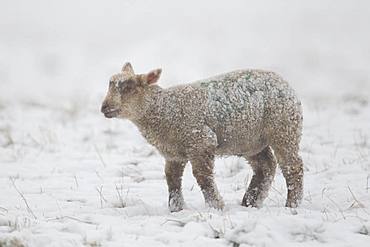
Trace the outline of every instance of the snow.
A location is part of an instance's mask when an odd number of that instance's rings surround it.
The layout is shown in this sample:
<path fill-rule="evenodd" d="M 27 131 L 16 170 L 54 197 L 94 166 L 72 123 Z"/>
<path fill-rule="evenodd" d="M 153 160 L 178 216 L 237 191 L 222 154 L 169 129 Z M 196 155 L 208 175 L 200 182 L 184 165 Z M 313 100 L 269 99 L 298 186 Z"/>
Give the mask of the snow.
<path fill-rule="evenodd" d="M 17 0 L 0 2 L 0 146 L 0 246 L 138 246 L 316 246 L 368 246 L 370 241 L 370 103 L 370 55 L 368 25 L 370 18 L 368 1 L 309 1 L 304 3 L 291 0 L 282 2 L 208 1 L 112 1 L 105 3 L 98 1 L 71 1 L 53 2 Z M 206 207 L 190 168 L 186 167 L 183 181 L 186 210 L 171 214 L 167 207 L 167 188 L 165 180 L 163 159 L 140 135 L 135 126 L 126 121 L 105 119 L 99 111 L 111 75 L 119 72 L 125 61 L 130 61 L 136 72 L 147 72 L 161 66 L 163 70 L 159 84 L 166 86 L 193 81 L 236 69 L 255 68 L 274 70 L 290 82 L 302 98 L 304 114 L 304 129 L 301 151 L 305 166 L 305 193 L 302 205 L 296 209 L 284 208 L 286 188 L 282 173 L 278 171 L 268 198 L 261 209 L 243 208 L 240 203 L 253 171 L 243 160 L 235 157 L 219 158 L 216 162 L 216 182 L 227 206 L 223 212 Z"/>

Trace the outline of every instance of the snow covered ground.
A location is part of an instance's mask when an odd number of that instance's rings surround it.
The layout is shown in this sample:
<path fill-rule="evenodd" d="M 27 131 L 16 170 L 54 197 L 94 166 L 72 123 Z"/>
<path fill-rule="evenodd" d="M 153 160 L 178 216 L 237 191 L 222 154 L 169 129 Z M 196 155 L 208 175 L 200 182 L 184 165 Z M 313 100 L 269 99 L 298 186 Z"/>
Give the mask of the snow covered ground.
<path fill-rule="evenodd" d="M 140 1 L 21 1 L 0 2 L 0 246 L 284 246 L 370 246 L 370 104 L 370 4 L 366 1 L 241 1 Z M 189 166 L 185 169 L 184 190 L 187 209 L 177 213 L 169 213 L 167 206 L 167 188 L 164 176 L 163 160 L 153 147 L 149 146 L 130 122 L 105 119 L 99 110 L 111 74 L 118 72 L 125 61 L 130 61 L 139 73 L 158 67 L 164 68 L 160 85 L 169 86 L 240 68 L 262 68 L 276 71 L 289 80 L 302 99 L 304 111 L 304 130 L 301 151 L 305 165 L 305 196 L 302 204 L 296 211 L 284 207 L 286 190 L 280 170 L 262 209 L 240 207 L 240 202 L 253 172 L 244 160 L 234 157 L 216 159 L 216 180 L 227 207 L 223 212 L 207 208 Z"/>

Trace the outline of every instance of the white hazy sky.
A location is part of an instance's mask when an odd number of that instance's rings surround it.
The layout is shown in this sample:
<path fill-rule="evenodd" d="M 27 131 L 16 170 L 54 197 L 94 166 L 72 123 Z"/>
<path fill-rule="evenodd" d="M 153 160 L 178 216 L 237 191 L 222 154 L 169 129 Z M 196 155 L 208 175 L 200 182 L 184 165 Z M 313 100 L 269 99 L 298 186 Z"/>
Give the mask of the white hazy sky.
<path fill-rule="evenodd" d="M 111 74 L 117 72 L 125 61 L 131 61 L 138 72 L 144 72 L 155 67 L 162 67 L 164 72 L 161 83 L 166 86 L 194 80 L 235 69 L 244 68 L 261 68 L 275 70 L 292 82 L 302 95 L 326 95 L 346 92 L 349 88 L 340 86 L 351 83 L 355 92 L 361 87 L 370 88 L 369 66 L 370 62 L 370 5 L 368 1 L 329 1 L 325 0 L 301 1 L 181 1 L 158 1 L 150 0 L 132 1 L 88 1 L 84 0 L 66 1 L 34 1 L 0 1 L 0 96 L 5 97 L 10 90 L 31 97 L 38 95 L 70 95 L 72 91 L 85 90 L 87 94 L 105 92 L 106 82 Z"/>

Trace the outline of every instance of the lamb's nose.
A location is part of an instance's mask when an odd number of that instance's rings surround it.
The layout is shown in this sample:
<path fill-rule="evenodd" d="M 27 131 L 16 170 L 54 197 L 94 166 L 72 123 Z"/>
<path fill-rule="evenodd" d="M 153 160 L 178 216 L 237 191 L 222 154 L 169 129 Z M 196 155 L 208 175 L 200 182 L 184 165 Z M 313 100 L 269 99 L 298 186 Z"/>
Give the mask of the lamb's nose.
<path fill-rule="evenodd" d="M 104 113 L 106 112 L 109 107 L 110 106 L 106 103 L 103 103 L 101 108 L 101 112 Z"/>

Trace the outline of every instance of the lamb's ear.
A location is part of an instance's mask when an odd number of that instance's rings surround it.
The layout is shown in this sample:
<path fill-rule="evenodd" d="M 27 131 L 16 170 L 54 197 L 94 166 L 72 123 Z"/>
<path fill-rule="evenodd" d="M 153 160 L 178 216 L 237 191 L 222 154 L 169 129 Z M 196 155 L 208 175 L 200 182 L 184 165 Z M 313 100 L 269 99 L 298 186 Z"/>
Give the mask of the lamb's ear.
<path fill-rule="evenodd" d="M 160 77 L 162 70 L 160 69 L 156 69 L 151 71 L 147 74 L 146 75 L 146 80 L 147 84 L 153 84 L 157 82 Z"/>
<path fill-rule="evenodd" d="M 127 62 L 123 65 L 122 69 L 122 73 L 133 74 L 134 74 L 134 71 L 131 64 L 128 62 Z"/>

